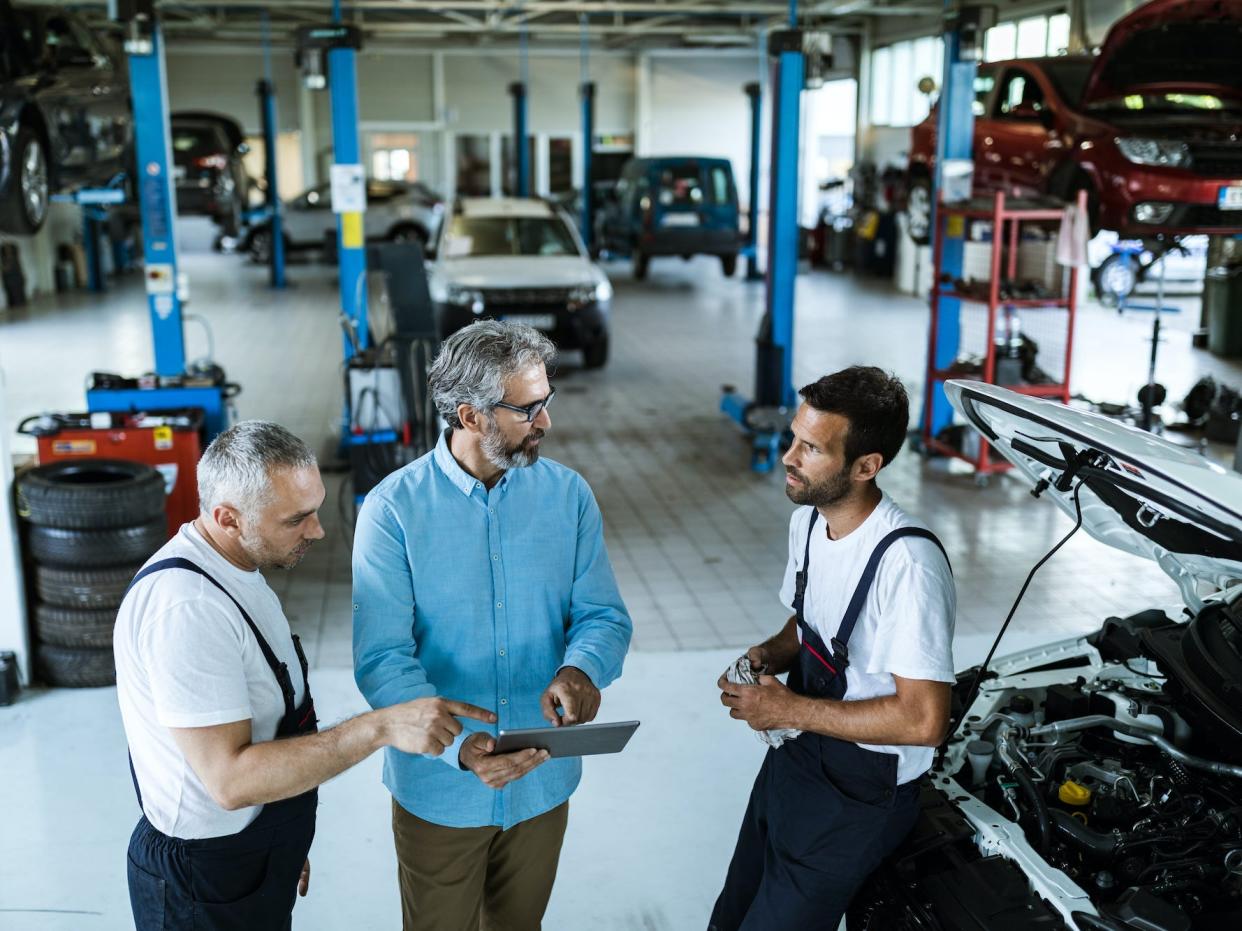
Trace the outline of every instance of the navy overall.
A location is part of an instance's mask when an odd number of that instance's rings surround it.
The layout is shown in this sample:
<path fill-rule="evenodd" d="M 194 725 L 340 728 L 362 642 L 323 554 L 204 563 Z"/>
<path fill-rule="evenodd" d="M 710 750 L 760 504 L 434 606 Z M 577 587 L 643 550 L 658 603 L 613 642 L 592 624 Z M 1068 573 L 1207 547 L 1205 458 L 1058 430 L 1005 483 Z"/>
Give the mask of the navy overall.
<path fill-rule="evenodd" d="M 865 749 L 852 742 L 805 731 L 797 738 L 768 751 L 753 788 L 724 886 L 711 915 L 708 931 L 762 931 L 797 928 L 835 931 L 855 891 L 886 855 L 902 841 L 914 825 L 918 812 L 917 780 L 897 785 L 897 755 Z M 933 534 L 918 527 L 897 528 L 882 539 L 869 558 L 834 638 L 827 645 L 806 621 L 803 610 L 809 575 L 810 546 L 819 511 L 812 509 L 802 569 L 796 575 L 793 607 L 802 642 L 797 659 L 786 685 L 800 695 L 841 700 L 846 694 L 849 641 L 886 550 L 901 537 L 923 537 L 944 549 Z"/>
<path fill-rule="evenodd" d="M 237 834 L 201 839 L 181 839 L 162 834 L 143 816 L 132 834 L 128 854 L 128 882 L 136 931 L 164 931 L 170 929 L 201 931 L 278 931 L 290 928 L 297 884 L 314 836 L 318 790 L 313 789 L 301 795 L 265 805 L 256 819 Z M 153 573 L 174 568 L 198 573 L 226 594 L 238 609 L 255 638 L 282 691 L 285 710 L 275 737 L 279 739 L 318 732 L 317 721 L 307 676 L 307 663 L 298 636 L 292 638 L 306 685 L 302 705 L 294 707 L 294 689 L 286 663 L 281 663 L 248 614 L 226 589 L 199 566 L 183 558 L 169 558 L 150 565 L 136 576 L 130 587 Z M 141 792 L 134 774 L 134 786 L 141 806 Z"/>

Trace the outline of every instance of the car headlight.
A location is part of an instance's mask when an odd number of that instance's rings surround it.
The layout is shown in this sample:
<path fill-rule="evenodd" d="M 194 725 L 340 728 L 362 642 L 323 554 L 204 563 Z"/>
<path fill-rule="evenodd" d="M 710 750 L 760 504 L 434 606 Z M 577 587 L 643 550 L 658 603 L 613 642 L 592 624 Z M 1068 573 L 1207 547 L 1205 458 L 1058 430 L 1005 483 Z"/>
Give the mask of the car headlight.
<path fill-rule="evenodd" d="M 1184 167 L 1190 163 L 1190 152 L 1187 143 L 1163 140 L 1123 137 L 1116 140 L 1119 151 L 1128 160 L 1136 164 L 1166 167 Z"/>
<path fill-rule="evenodd" d="M 612 299 L 613 293 L 610 281 L 605 280 L 597 283 L 580 285 L 572 289 L 569 294 L 569 310 L 576 310 L 594 303 L 604 303 Z"/>
<path fill-rule="evenodd" d="M 445 302 L 452 305 L 469 308 L 476 315 L 482 314 L 485 308 L 485 298 L 480 290 L 453 285 L 446 287 Z"/>

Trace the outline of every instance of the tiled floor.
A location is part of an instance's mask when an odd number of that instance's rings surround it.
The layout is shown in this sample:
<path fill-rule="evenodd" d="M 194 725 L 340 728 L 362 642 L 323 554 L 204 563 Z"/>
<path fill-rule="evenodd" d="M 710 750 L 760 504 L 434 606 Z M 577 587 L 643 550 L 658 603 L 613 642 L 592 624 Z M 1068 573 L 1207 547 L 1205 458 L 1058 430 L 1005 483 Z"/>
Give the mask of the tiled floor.
<path fill-rule="evenodd" d="M 778 475 L 758 476 L 747 470 L 748 447 L 717 407 L 722 384 L 750 387 L 754 337 L 762 306 L 762 285 L 724 279 L 712 260 L 657 262 L 647 283 L 633 282 L 625 266 L 610 268 L 616 287 L 612 362 L 602 371 L 580 371 L 574 353 L 563 360 L 546 453 L 583 472 L 594 489 L 604 513 L 611 558 L 635 623 L 636 650 L 742 648 L 780 626 L 784 613 L 775 596 L 783 568 L 789 511 Z M 336 283 L 331 270 L 310 263 L 290 269 L 294 287 L 281 294 L 267 290 L 265 270 L 207 251 L 203 228 L 186 223 L 181 245 L 194 296 L 189 310 L 210 324 L 217 359 L 244 389 L 236 403 L 239 416 L 278 419 L 331 456 L 341 385 Z M 982 490 L 961 471 L 905 453 L 884 473 L 883 487 L 940 533 L 952 557 L 959 587 L 959 632 L 979 633 L 997 628 L 1028 569 L 1071 525 L 1047 502 L 1034 502 L 1015 481 L 1001 480 Z M 138 372 L 150 366 L 150 336 L 140 283 L 131 279 L 99 301 L 84 295 L 40 302 L 26 310 L 0 313 L 0 358 L 13 415 L 81 408 L 83 378 L 92 370 Z M 852 362 L 874 363 L 896 371 L 918 399 L 928 316 L 924 303 L 896 294 L 884 283 L 815 271 L 799 277 L 796 370 L 799 383 Z M 1177 599 L 1172 584 L 1154 567 L 1084 538 L 1074 541 L 1043 570 L 1014 623 L 1020 628 L 1070 633 L 1093 627 L 1103 616 Z M 324 518 L 330 537 L 295 571 L 272 579 L 316 666 L 350 666 L 349 551 L 339 475 L 330 475 Z M 1151 318 L 1088 307 L 1080 316 L 1073 384 L 1091 397 L 1125 401 L 1146 378 Z M 1171 319 L 1161 350 L 1159 376 L 1178 399 L 1203 372 L 1240 384 L 1242 369 L 1190 347 L 1189 330 L 1197 321 L 1197 301 L 1189 300 L 1184 313 Z M 187 322 L 187 349 L 191 359 L 207 352 L 202 326 Z"/>

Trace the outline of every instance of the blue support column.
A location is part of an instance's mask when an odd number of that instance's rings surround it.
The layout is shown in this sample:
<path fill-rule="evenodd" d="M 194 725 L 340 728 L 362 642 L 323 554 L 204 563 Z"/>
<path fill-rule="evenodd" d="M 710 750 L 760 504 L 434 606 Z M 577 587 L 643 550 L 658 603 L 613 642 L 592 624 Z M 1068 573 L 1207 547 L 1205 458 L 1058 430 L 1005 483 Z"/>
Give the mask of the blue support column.
<path fill-rule="evenodd" d="M 514 153 L 516 169 L 516 197 L 530 197 L 530 173 L 527 116 L 527 99 L 525 82 L 510 83 L 509 91 L 513 99 L 514 143 Z"/>
<path fill-rule="evenodd" d="M 352 48 L 332 48 L 327 52 L 334 154 L 334 164 L 345 166 L 358 166 L 362 160 L 358 126 L 359 118 L 356 71 L 356 51 Z M 339 288 L 342 311 L 352 324 L 358 339 L 359 348 L 366 348 L 369 340 L 367 313 L 366 263 L 363 212 L 338 213 Z M 354 350 L 348 336 L 343 336 L 344 355 L 347 360 L 353 356 Z M 334 3 L 334 21 L 340 22 L 339 0 Z"/>
<path fill-rule="evenodd" d="M 142 219 L 146 285 L 153 336 L 155 373 L 167 377 L 181 375 L 186 369 L 181 306 L 178 288 L 174 190 L 170 167 L 172 163 L 168 129 L 167 86 L 161 31 L 157 24 L 153 29 L 148 51 L 128 54 L 138 166 L 137 195 Z"/>
<path fill-rule="evenodd" d="M 758 81 L 745 84 L 745 92 L 750 101 L 751 115 L 750 161 L 748 178 L 749 183 L 748 230 L 745 248 L 746 264 L 746 279 L 753 281 L 763 277 L 759 269 L 758 256 L 758 230 L 760 211 L 760 171 L 762 126 L 761 122 L 762 106 L 761 87 Z"/>
<path fill-rule="evenodd" d="M 596 86 L 593 82 L 582 82 L 580 89 L 582 112 L 583 153 L 582 158 L 582 195 L 581 234 L 588 251 L 592 250 L 594 233 L 594 207 L 593 200 L 594 192 L 592 176 L 592 163 L 594 132 L 594 106 Z"/>
<path fill-rule="evenodd" d="M 962 57 L 959 31 L 953 29 L 945 34 L 944 65 L 937 119 L 937 146 L 932 196 L 932 241 L 934 250 L 937 237 L 944 237 L 941 246 L 941 273 L 955 280 L 961 277 L 964 258 L 965 228 L 947 231 L 941 228 L 938 203 L 946 159 L 972 159 L 974 115 L 974 82 L 977 70 L 976 60 Z M 943 297 L 940 301 L 936 338 L 937 354 L 932 363 L 935 369 L 946 369 L 954 362 L 959 350 L 961 327 L 960 313 L 961 301 Z M 929 383 L 924 390 L 932 392 L 930 435 L 934 437 L 953 420 L 953 411 L 940 383 Z"/>
<path fill-rule="evenodd" d="M 761 329 L 758 350 L 755 399 L 758 405 L 793 407 L 798 400 L 792 379 L 795 291 L 799 247 L 798 196 L 800 126 L 800 98 L 804 77 L 801 31 L 791 29 L 772 34 L 770 48 L 776 59 L 771 162 L 766 316 Z"/>
<path fill-rule="evenodd" d="M 266 202 L 271 243 L 269 279 L 272 288 L 281 289 L 286 287 L 285 245 L 283 231 L 282 204 L 279 193 L 276 143 L 278 131 L 278 112 L 271 66 L 271 51 L 268 13 L 263 13 L 263 36 L 264 76 L 257 88 L 260 104 L 264 146 L 266 193 Z"/>

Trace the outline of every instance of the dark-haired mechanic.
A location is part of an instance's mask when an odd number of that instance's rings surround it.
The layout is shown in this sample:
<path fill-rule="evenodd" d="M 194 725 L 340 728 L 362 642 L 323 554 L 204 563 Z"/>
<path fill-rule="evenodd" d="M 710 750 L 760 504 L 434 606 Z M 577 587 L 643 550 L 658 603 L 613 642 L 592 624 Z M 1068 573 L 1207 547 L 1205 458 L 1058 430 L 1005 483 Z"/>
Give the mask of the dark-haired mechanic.
<path fill-rule="evenodd" d="M 718 681 L 724 706 L 753 729 L 796 728 L 801 735 L 768 752 L 755 782 L 726 879 L 710 919 L 709 931 L 804 928 L 835 929 L 860 883 L 911 830 L 917 815 L 917 779 L 928 769 L 949 722 L 955 592 L 948 560 L 937 538 L 878 488 L 877 476 L 902 448 L 908 424 L 908 398 L 899 380 L 874 367 L 851 367 L 806 385 L 792 429 L 794 441 L 784 459 L 787 496 L 800 507 L 791 516 L 788 563 L 780 595 L 793 614 L 780 632 L 747 652 L 753 668 L 762 673 L 754 686 Z M 787 684 L 775 677 L 788 671 Z"/>

